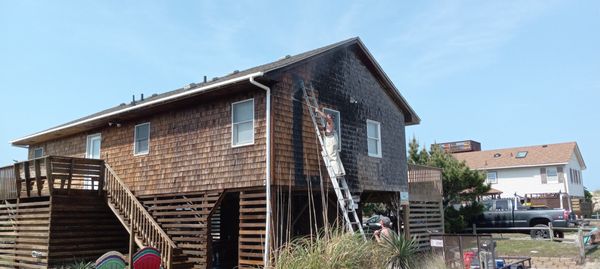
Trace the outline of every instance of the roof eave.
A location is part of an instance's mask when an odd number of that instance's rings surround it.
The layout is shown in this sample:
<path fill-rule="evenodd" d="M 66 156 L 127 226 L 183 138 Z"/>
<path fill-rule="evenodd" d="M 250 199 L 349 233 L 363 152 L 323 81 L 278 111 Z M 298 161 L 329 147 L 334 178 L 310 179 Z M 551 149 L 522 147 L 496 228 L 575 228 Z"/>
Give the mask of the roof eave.
<path fill-rule="evenodd" d="M 252 77 L 256 77 L 263 76 L 264 72 L 256 72 L 243 76 L 234 78 L 202 87 L 195 88 L 189 91 L 185 91 L 178 94 L 168 96 L 147 102 L 145 102 L 135 106 L 128 107 L 98 116 L 77 121 L 67 125 L 60 126 L 36 133 L 11 141 L 9 142 L 14 146 L 27 146 L 31 144 L 30 140 L 40 136 L 79 126 L 88 123 L 108 118 L 132 111 L 138 110 L 149 106 L 182 98 L 192 95 L 229 85 L 246 80 Z"/>

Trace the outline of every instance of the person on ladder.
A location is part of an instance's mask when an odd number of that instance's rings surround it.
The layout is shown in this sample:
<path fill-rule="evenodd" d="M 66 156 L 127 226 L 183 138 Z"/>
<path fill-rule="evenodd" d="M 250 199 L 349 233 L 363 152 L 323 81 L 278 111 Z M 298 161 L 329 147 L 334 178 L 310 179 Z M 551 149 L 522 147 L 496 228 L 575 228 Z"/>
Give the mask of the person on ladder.
<path fill-rule="evenodd" d="M 345 171 L 341 161 L 339 158 L 339 154 L 340 150 L 339 141 L 334 122 L 334 116 L 323 111 L 319 109 L 314 110 L 323 118 L 324 118 L 326 123 L 323 141 L 325 148 L 325 150 L 330 160 L 330 163 L 334 172 L 337 177 L 345 176 Z"/>

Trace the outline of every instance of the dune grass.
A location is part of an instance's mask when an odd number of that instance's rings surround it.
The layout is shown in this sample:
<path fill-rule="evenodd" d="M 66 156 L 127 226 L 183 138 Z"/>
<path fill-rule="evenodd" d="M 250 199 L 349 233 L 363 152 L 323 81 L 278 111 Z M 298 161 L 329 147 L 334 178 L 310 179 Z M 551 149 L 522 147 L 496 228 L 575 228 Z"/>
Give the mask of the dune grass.
<path fill-rule="evenodd" d="M 446 267 L 442 260 L 429 255 L 418 254 L 412 240 L 407 240 L 402 236 L 394 235 L 380 243 L 370 240 L 365 241 L 358 235 L 353 235 L 338 231 L 333 231 L 328 235 L 321 233 L 314 238 L 306 237 L 294 239 L 275 253 L 276 258 L 275 269 L 314 269 L 321 268 L 332 269 L 373 268 L 400 269 L 423 268 L 441 269 Z"/>

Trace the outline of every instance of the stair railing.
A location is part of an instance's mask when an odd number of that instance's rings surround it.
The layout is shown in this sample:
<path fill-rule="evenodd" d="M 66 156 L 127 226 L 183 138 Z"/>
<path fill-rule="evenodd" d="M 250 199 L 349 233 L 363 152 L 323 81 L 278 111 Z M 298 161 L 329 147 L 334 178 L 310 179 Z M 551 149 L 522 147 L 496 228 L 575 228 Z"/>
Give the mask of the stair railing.
<path fill-rule="evenodd" d="M 105 180 L 104 184 L 108 202 L 112 204 L 116 209 L 120 210 L 121 215 L 128 220 L 129 228 L 130 232 L 140 237 L 144 243 L 158 249 L 161 254 L 161 258 L 164 268 L 171 269 L 172 265 L 173 252 L 176 247 L 176 245 L 164 231 L 161 227 L 139 201 L 109 165 L 105 163 Z"/>

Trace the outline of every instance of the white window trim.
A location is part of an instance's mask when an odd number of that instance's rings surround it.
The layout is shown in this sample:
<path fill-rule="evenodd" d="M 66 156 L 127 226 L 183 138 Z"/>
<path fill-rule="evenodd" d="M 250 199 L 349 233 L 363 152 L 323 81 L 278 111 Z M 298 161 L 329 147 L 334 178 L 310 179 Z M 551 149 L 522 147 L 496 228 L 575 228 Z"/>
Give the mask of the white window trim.
<path fill-rule="evenodd" d="M 497 171 L 488 171 L 486 174 L 486 182 L 492 184 L 497 184 L 498 182 L 498 175 Z M 491 181 L 488 174 L 493 173 L 495 176 L 494 181 Z"/>
<path fill-rule="evenodd" d="M 547 167 L 546 170 L 546 175 L 547 183 L 559 183 L 559 176 L 557 167 Z M 554 169 L 556 172 L 556 176 L 550 176 L 549 173 L 550 169 Z"/>
<path fill-rule="evenodd" d="M 367 148 L 368 156 L 373 157 L 382 158 L 382 152 L 381 141 L 382 137 L 381 130 L 381 123 L 379 122 L 367 119 Z M 376 124 L 379 136 L 378 138 L 370 137 L 368 135 L 368 125 L 369 123 Z M 376 154 L 371 154 L 368 149 L 368 143 L 369 139 L 377 139 L 377 143 L 378 153 Z"/>
<path fill-rule="evenodd" d="M 33 157 L 35 158 L 39 158 L 43 157 L 45 152 L 43 147 L 36 147 L 38 148 L 34 148 L 33 151 Z M 36 157 L 35 154 L 35 153 L 37 150 L 41 150 L 42 153 L 40 157 Z"/>
<path fill-rule="evenodd" d="M 255 141 L 255 109 L 254 98 L 250 98 L 250 99 L 243 100 L 231 103 L 231 144 L 232 148 L 234 148 L 246 146 L 253 145 Z M 252 141 L 250 142 L 245 143 L 241 144 L 234 144 L 234 126 L 237 124 L 250 122 L 248 121 L 241 122 L 237 123 L 234 123 L 234 106 L 237 104 L 247 102 L 252 100 L 252 131 L 253 129 L 252 136 Z"/>
<path fill-rule="evenodd" d="M 338 127 L 339 125 L 339 132 L 336 130 L 338 142 L 339 151 L 341 151 L 342 147 L 341 148 L 342 143 L 341 136 L 342 129 L 340 117 L 341 117 L 341 113 L 338 111 L 334 109 L 328 108 L 324 108 L 323 110 L 327 115 L 327 111 L 334 112 L 336 113 L 336 118 L 335 120 Z"/>
<path fill-rule="evenodd" d="M 150 146 L 150 139 L 151 129 L 150 122 L 146 122 L 144 123 L 138 124 L 134 126 L 134 130 L 133 149 L 133 155 L 136 156 L 146 155 L 149 154 Z M 148 125 L 148 148 L 146 151 L 142 152 L 137 152 L 136 154 L 137 135 L 137 126 Z"/>
<path fill-rule="evenodd" d="M 96 133 L 94 134 L 88 135 L 86 139 L 86 154 L 85 158 L 91 158 L 90 156 L 91 152 L 89 152 L 89 148 L 91 140 L 96 137 L 98 137 L 100 140 L 100 144 L 102 138 L 101 133 Z M 101 145 L 100 147 L 100 156 L 101 154 Z"/>

